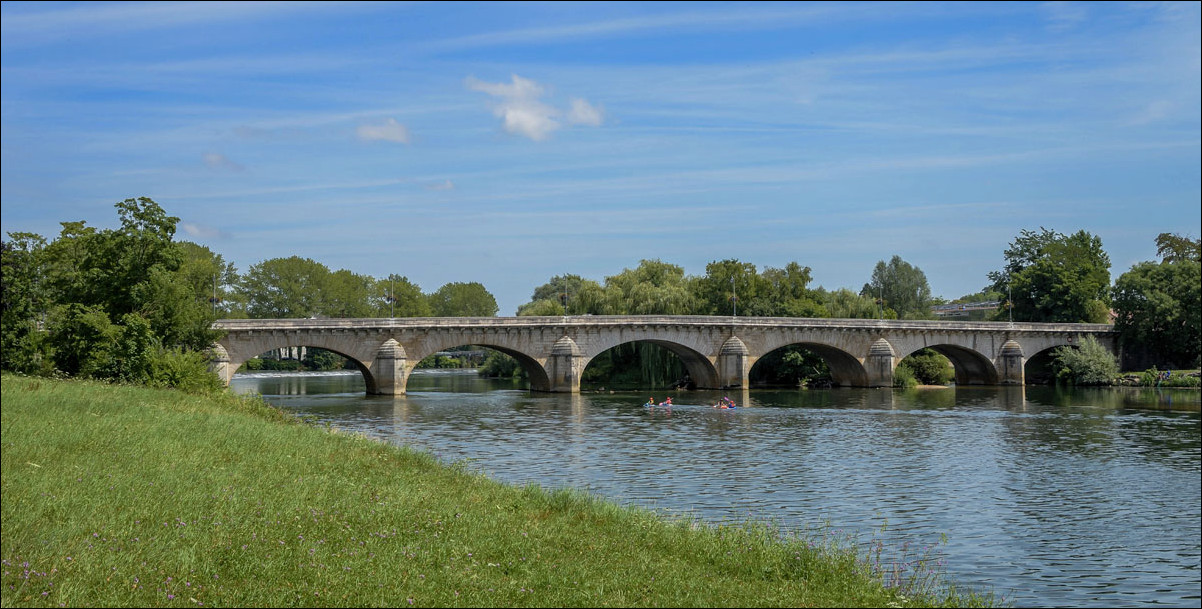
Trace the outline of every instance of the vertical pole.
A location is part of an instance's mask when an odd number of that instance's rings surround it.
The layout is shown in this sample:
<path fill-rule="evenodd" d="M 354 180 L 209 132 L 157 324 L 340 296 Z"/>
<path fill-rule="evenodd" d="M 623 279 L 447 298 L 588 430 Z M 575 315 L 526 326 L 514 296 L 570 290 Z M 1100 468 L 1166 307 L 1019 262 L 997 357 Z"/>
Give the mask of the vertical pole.
<path fill-rule="evenodd" d="M 732 302 L 732 316 L 737 317 L 737 295 L 735 285 L 735 279 L 733 274 L 731 278 L 732 292 L 731 300 Z"/>

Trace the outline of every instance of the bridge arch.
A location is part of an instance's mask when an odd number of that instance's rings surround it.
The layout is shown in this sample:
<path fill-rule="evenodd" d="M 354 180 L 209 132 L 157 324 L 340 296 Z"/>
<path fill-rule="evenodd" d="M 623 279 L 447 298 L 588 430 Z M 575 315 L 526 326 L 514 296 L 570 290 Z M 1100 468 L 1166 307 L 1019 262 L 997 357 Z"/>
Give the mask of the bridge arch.
<path fill-rule="evenodd" d="M 1000 377 L 998 369 L 990 358 L 976 350 L 961 345 L 945 344 L 930 344 L 915 348 L 897 357 L 894 367 L 900 363 L 902 359 L 920 351 L 924 348 L 930 349 L 949 359 L 953 365 L 956 385 L 999 385 Z"/>
<path fill-rule="evenodd" d="M 403 376 L 404 382 L 407 383 L 408 377 L 416 368 L 422 359 L 431 355 L 458 347 L 470 345 L 483 347 L 497 351 L 514 358 L 522 369 L 527 373 L 532 390 L 539 391 L 552 391 L 551 384 L 547 371 L 539 360 L 528 354 L 513 347 L 486 341 L 460 342 L 460 339 L 451 339 L 438 342 L 430 342 L 423 344 L 422 351 L 414 353 L 412 358 L 407 361 Z"/>
<path fill-rule="evenodd" d="M 278 335 L 257 341 L 232 353 L 220 344 L 213 345 L 210 349 L 212 361 L 210 366 L 222 379 L 227 386 L 237 371 L 248 361 L 260 355 L 274 350 L 300 347 L 320 349 L 334 353 L 346 359 L 363 376 L 367 393 L 372 394 L 380 392 L 377 376 L 373 373 L 372 358 L 364 358 L 341 345 L 333 344 L 302 335 Z"/>
<path fill-rule="evenodd" d="M 863 363 L 857 358 L 843 349 L 819 342 L 799 341 L 773 347 L 772 349 L 753 358 L 748 368 L 749 375 L 763 361 L 771 355 L 789 347 L 800 347 L 812 353 L 822 359 L 830 370 L 831 380 L 834 385 L 844 387 L 863 387 L 869 385 L 869 375 Z"/>
<path fill-rule="evenodd" d="M 608 342 L 594 345 L 590 352 L 584 353 L 580 365 L 581 374 L 600 355 L 610 350 L 626 344 L 639 343 L 648 343 L 664 348 L 678 358 L 684 367 L 692 383 L 698 388 L 717 388 L 721 387 L 717 370 L 712 360 L 696 348 L 673 340 L 651 336 L 647 336 L 620 341 L 615 341 L 607 347 Z"/>

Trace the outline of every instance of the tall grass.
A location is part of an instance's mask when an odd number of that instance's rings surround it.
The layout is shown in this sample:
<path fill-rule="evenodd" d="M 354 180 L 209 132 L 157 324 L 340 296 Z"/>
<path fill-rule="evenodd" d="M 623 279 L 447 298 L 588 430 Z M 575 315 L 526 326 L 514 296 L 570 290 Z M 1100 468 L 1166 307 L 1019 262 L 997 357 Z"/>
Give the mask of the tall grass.
<path fill-rule="evenodd" d="M 954 594 L 941 582 L 921 582 L 921 589 L 884 581 L 886 570 L 852 548 L 817 537 L 783 536 L 767 525 L 705 525 L 689 520 L 670 521 L 645 510 L 623 507 L 575 491 L 509 486 L 440 462 L 426 454 L 304 424 L 256 400 L 227 395 L 200 397 L 171 391 L 5 376 L 2 380 L 2 526 L 0 530 L 0 600 L 4 606 L 856 606 L 989 605 L 990 597 Z"/>

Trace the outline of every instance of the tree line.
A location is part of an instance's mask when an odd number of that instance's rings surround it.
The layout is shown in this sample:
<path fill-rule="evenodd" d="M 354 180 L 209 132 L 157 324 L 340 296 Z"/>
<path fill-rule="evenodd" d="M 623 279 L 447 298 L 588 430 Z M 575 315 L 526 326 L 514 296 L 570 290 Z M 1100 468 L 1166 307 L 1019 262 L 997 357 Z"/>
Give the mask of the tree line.
<path fill-rule="evenodd" d="M 62 222 L 61 234 L 51 240 L 33 233 L 11 232 L 2 243 L 2 317 L 0 363 L 4 369 L 29 374 L 54 374 L 181 387 L 209 387 L 215 378 L 204 370 L 205 350 L 218 338 L 210 326 L 218 318 L 494 316 L 499 310 L 495 299 L 480 282 L 452 282 L 427 294 L 400 273 L 379 279 L 344 269 L 333 270 L 312 259 L 294 256 L 265 260 L 240 273 L 218 253 L 195 243 L 174 240 L 179 220 L 146 197 L 116 203 L 120 228 L 99 230 L 81 221 Z M 1115 323 L 1124 349 L 1139 365 L 1195 367 L 1199 364 L 1202 306 L 1201 241 L 1166 232 L 1157 238 L 1159 260 L 1139 263 L 1111 284 L 1110 262 L 1099 238 L 1084 231 L 1068 235 L 1042 228 L 1022 231 L 1003 253 L 1004 262 L 980 292 L 960 297 L 951 303 L 998 301 L 988 320 Z M 680 265 L 646 259 L 599 282 L 570 274 L 553 277 L 534 289 L 530 301 L 520 306 L 517 315 L 668 314 L 903 319 L 933 319 L 932 306 L 947 302 L 933 295 L 924 272 L 897 256 L 878 262 L 861 290 L 812 287 L 811 268 L 796 262 L 768 269 L 734 259 L 710 262 L 701 276 L 689 276 Z M 821 363 L 784 352 L 777 370 L 790 379 Z M 659 365 L 665 379 L 679 372 Z"/>

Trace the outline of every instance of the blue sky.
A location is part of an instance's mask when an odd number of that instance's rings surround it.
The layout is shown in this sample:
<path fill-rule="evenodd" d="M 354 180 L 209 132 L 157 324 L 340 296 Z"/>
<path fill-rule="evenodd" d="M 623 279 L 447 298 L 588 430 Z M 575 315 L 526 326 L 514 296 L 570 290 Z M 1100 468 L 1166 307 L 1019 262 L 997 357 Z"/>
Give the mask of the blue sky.
<path fill-rule="evenodd" d="M 572 273 L 599 280 L 654 257 L 701 276 L 710 261 L 737 258 L 763 269 L 796 261 L 813 269 L 814 287 L 860 289 L 878 261 L 897 255 L 925 271 L 934 293 L 950 299 L 977 291 L 1003 262 L 1002 252 L 1022 229 L 1087 230 L 1101 237 L 1116 277 L 1138 261 L 1155 259 L 1155 235 L 1170 231 L 1199 237 L 1202 194 L 1200 3 L 1134 3 L 363 3 L 361 2 L 3 3 L 0 98 L 1 209 L 3 229 L 57 236 L 62 220 L 115 226 L 114 202 L 149 196 L 182 221 L 177 237 L 207 245 L 244 271 L 265 259 L 296 255 L 376 277 L 404 274 L 429 292 L 451 281 L 481 281 L 508 316 L 551 276 Z"/>

